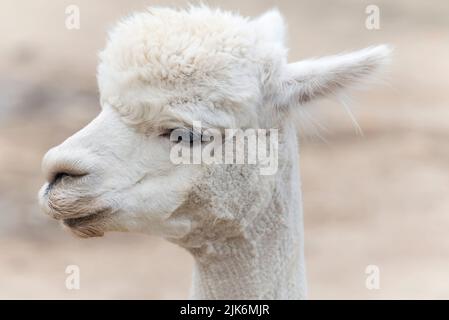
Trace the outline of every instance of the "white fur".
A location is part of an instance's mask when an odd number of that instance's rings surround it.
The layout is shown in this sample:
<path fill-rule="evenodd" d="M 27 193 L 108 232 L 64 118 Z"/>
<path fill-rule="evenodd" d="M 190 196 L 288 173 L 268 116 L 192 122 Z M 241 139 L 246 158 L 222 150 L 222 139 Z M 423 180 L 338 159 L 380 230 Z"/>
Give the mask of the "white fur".
<path fill-rule="evenodd" d="M 305 298 L 305 283 L 301 197 L 299 193 L 298 154 L 294 124 L 288 114 L 313 98 L 327 95 L 355 84 L 374 73 L 386 61 L 389 51 L 387 47 L 377 47 L 345 55 L 287 64 L 287 51 L 284 45 L 285 25 L 278 11 L 273 10 L 253 20 L 232 13 L 201 7 L 193 7 L 187 10 L 153 9 L 127 17 L 111 31 L 106 48 L 101 52 L 98 74 L 102 111 L 92 123 L 47 153 L 42 164 L 49 182 L 41 189 L 40 200 L 45 211 L 82 237 L 99 236 L 108 231 L 125 231 L 158 234 L 186 248 L 195 258 L 193 298 Z M 278 128 L 280 132 L 278 170 L 275 176 L 261 176 L 257 165 L 175 165 L 169 160 L 170 142 L 160 135 L 164 130 L 190 126 L 193 120 L 201 121 L 203 127 L 226 128 Z"/>

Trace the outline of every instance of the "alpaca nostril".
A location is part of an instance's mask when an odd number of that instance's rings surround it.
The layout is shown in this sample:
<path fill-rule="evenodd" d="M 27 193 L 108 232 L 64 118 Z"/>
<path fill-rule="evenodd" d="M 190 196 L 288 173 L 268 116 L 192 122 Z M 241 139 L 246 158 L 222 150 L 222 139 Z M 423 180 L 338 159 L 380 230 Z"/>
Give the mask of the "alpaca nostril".
<path fill-rule="evenodd" d="M 51 183 L 52 185 L 56 184 L 64 178 L 64 177 L 69 176 L 71 176 L 68 173 L 64 172 L 58 172 L 60 173 L 56 173 L 52 182 Z"/>
<path fill-rule="evenodd" d="M 77 173 L 73 172 L 73 173 L 62 171 L 63 172 L 58 172 L 54 174 L 52 179 L 49 181 L 49 185 L 48 189 L 49 189 L 60 182 L 62 180 L 65 178 L 70 178 L 74 179 L 82 177 L 87 175 L 87 173 L 83 173 L 83 174 L 76 172 Z"/>

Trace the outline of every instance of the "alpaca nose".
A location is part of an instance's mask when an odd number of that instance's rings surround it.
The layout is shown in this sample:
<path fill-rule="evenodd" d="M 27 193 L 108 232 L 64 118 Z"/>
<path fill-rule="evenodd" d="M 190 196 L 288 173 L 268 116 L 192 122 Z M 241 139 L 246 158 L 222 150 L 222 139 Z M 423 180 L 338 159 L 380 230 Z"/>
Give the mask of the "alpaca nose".
<path fill-rule="evenodd" d="M 81 160 L 83 152 L 80 150 L 67 150 L 60 147 L 56 147 L 47 152 L 47 153 L 44 157 L 42 164 L 43 171 L 49 184 L 49 189 L 63 180 L 66 181 L 74 180 L 89 174 L 88 168 Z"/>

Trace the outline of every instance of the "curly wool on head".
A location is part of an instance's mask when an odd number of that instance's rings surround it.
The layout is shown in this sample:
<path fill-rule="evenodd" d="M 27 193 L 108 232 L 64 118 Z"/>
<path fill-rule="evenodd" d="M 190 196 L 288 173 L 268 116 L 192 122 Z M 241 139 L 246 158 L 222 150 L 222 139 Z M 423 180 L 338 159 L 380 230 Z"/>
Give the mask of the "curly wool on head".
<path fill-rule="evenodd" d="M 183 108 L 200 105 L 204 111 L 222 109 L 232 113 L 248 114 L 248 119 L 257 116 L 256 107 L 263 103 L 263 88 L 273 74 L 279 73 L 282 66 L 286 63 L 287 51 L 284 45 L 284 23 L 278 11 L 272 10 L 259 19 L 251 20 L 235 14 L 205 7 L 192 7 L 185 10 L 175 10 L 163 8 L 149 9 L 145 12 L 134 14 L 124 19 L 110 32 L 106 47 L 100 54 L 100 63 L 98 69 L 98 80 L 102 103 L 107 103 L 113 106 L 134 124 L 153 126 L 161 119 L 160 114 L 169 113 L 169 119 L 178 111 L 182 114 Z M 223 126 L 231 124 L 238 126 L 249 125 L 243 123 L 224 123 Z M 254 125 L 254 121 L 247 121 Z"/>

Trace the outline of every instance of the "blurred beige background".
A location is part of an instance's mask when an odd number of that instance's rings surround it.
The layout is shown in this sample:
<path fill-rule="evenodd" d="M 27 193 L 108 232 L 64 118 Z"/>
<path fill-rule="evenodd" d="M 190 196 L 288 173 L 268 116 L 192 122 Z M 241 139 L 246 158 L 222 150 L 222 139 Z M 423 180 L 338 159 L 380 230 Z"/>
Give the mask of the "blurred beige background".
<path fill-rule="evenodd" d="M 449 298 L 449 2 L 445 0 L 358 1 L 354 0 L 303 1 L 297 0 L 272 1 L 203 1 L 211 5 L 239 11 L 245 15 L 257 15 L 274 6 L 279 7 L 289 25 L 290 60 L 335 53 L 380 43 L 390 43 L 396 48 L 388 83 L 355 94 L 351 106 L 365 134 L 358 137 L 343 108 L 335 102 L 322 101 L 309 109 L 314 119 L 327 129 L 322 140 L 312 136 L 302 139 L 301 161 L 304 196 L 306 251 L 310 298 L 372 299 L 385 298 Z M 118 18 L 151 5 L 185 5 L 184 1 L 88 0 L 1 0 L 0 5 L 0 298 L 58 298 L 67 299 L 90 298 L 187 298 L 192 260 L 184 251 L 158 238 L 125 234 L 110 234 L 101 239 L 81 240 L 73 237 L 39 211 L 35 195 L 43 181 L 40 171 L 40 160 L 47 149 L 61 142 L 84 125 L 99 112 L 95 75 L 96 55 L 105 43 L 106 31 Z M 65 288 L 65 267 L 71 263 L 81 267 L 81 290 L 71 292 Z M 81 30 L 65 29 L 65 7 L 70 4 L 77 4 L 81 11 Z M 365 288 L 365 267 L 378 264 L 381 274 L 379 291 Z M 380 6 L 380 30 L 367 30 L 365 8 L 369 3 Z"/>

